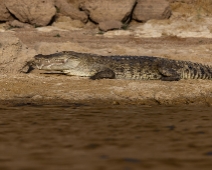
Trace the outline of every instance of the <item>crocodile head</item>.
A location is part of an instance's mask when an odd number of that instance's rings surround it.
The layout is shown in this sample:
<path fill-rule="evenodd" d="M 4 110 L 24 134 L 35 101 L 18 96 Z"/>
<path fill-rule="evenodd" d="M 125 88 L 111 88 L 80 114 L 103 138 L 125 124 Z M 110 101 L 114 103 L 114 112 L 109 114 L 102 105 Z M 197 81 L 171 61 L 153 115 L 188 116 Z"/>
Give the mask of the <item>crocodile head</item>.
<path fill-rule="evenodd" d="M 58 53 L 49 55 L 40 55 L 42 54 L 37 55 L 33 58 L 35 58 L 34 64 L 37 68 L 41 70 L 58 71 L 68 70 L 76 67 L 80 62 L 77 58 L 78 57 L 68 55 L 64 52 L 60 52 L 62 53 Z"/>

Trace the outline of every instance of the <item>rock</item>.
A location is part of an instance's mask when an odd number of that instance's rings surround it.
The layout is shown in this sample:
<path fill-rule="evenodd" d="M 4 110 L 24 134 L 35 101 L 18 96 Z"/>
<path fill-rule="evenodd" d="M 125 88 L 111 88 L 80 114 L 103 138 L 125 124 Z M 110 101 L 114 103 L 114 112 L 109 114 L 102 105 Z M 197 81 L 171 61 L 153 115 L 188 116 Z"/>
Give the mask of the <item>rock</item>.
<path fill-rule="evenodd" d="M 30 67 L 26 66 L 27 62 L 31 61 L 36 54 L 35 50 L 28 48 L 20 41 L 17 37 L 10 33 L 0 33 L 0 38 L 1 36 L 0 43 L 0 52 L 1 56 L 0 65 L 0 74 L 17 73 L 24 72 L 26 72 L 30 69 L 28 68 Z"/>
<path fill-rule="evenodd" d="M 82 0 L 82 1 L 79 6 L 80 6 L 80 9 L 86 12 L 89 16 L 92 21 L 96 23 L 104 22 L 106 21 L 113 20 L 125 22 L 129 21 L 132 10 L 136 2 L 136 0 L 122 0 L 121 2 L 116 0 L 109 0 L 105 1 L 99 0 Z"/>
<path fill-rule="evenodd" d="M 31 98 L 34 100 L 38 100 L 43 99 L 43 96 L 39 95 L 35 95 Z"/>
<path fill-rule="evenodd" d="M 84 28 L 85 24 L 79 20 L 74 20 L 67 16 L 58 16 L 56 20 L 56 21 L 51 25 L 57 27 L 61 29 L 72 30 L 78 30 Z"/>
<path fill-rule="evenodd" d="M 52 18 L 56 13 L 56 9 L 54 6 L 54 0 L 8 0 L 4 2 L 6 3 L 5 4 L 10 13 L 12 13 L 18 20 L 22 22 L 27 23 L 38 26 L 44 26 L 49 24 L 52 19 Z"/>
<path fill-rule="evenodd" d="M 29 24 L 20 22 L 21 21 L 15 20 L 11 20 L 13 21 L 9 21 L 8 23 L 10 27 L 15 28 L 32 28 L 33 26 Z"/>
<path fill-rule="evenodd" d="M 82 0 L 66 0 L 67 2 L 76 8 L 79 9 L 79 5 L 81 1 Z"/>
<path fill-rule="evenodd" d="M 66 1 L 68 0 L 56 0 L 56 6 L 61 14 L 65 14 L 63 15 L 68 16 L 72 18 L 72 19 L 79 20 L 85 23 L 86 21 L 87 23 L 88 17 L 84 12 L 80 11 L 75 7 L 71 4 Z"/>
<path fill-rule="evenodd" d="M 80 0 L 67 0 L 67 2 L 73 4 L 74 6 L 78 6 L 80 2 Z"/>
<path fill-rule="evenodd" d="M 13 18 L 12 17 L 9 12 L 6 8 L 5 4 L 4 6 L 4 2 L 5 1 L 1 0 L 0 9 L 0 21 L 7 21 L 11 19 L 9 18 Z"/>
<path fill-rule="evenodd" d="M 69 22 L 73 21 L 70 17 L 62 15 L 63 14 L 57 14 L 57 18 L 56 16 L 55 22 Z"/>
<path fill-rule="evenodd" d="M 122 22 L 114 20 L 108 20 L 110 21 L 100 22 L 99 25 L 99 29 L 103 31 L 105 31 L 117 29 L 121 29 L 122 25 Z"/>
<path fill-rule="evenodd" d="M 171 9 L 169 5 L 169 2 L 165 0 L 138 0 L 138 2 L 134 10 L 133 15 L 133 19 L 144 22 L 149 20 L 152 19 L 166 19 L 170 17 L 171 15 Z"/>

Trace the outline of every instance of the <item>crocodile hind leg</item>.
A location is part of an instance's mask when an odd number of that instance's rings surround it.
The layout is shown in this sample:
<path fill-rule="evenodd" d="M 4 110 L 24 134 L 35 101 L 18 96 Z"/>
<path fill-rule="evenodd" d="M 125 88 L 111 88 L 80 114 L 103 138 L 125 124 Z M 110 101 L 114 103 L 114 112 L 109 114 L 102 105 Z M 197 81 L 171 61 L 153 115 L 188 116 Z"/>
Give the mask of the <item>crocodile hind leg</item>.
<path fill-rule="evenodd" d="M 105 70 L 98 72 L 89 78 L 93 80 L 100 79 L 105 79 L 103 78 L 110 79 L 114 79 L 115 78 L 115 74 L 114 71 L 113 71 L 110 69 L 105 69 Z"/>

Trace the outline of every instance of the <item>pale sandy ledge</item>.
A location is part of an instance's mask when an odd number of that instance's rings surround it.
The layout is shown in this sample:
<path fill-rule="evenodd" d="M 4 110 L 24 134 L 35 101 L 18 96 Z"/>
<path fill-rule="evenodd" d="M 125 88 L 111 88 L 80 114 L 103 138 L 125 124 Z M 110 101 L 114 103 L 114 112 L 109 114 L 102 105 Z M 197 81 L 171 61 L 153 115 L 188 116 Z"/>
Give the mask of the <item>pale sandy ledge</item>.
<path fill-rule="evenodd" d="M 197 105 L 203 105 L 210 106 L 212 103 L 212 90 L 211 81 L 207 80 L 183 80 L 176 82 L 148 81 L 115 80 L 89 80 L 85 78 L 71 77 L 63 75 L 49 75 L 43 74 L 41 75 L 35 74 L 12 76 L 12 75 L 5 77 L 1 76 L 0 85 L 0 91 L 1 95 L 0 100 L 1 105 L 15 106 L 30 105 L 44 105 L 48 104 L 53 105 L 66 105 L 75 103 L 88 104 L 88 103 L 93 104 L 135 104 L 152 106 L 150 105 L 180 105 L 184 104 Z"/>

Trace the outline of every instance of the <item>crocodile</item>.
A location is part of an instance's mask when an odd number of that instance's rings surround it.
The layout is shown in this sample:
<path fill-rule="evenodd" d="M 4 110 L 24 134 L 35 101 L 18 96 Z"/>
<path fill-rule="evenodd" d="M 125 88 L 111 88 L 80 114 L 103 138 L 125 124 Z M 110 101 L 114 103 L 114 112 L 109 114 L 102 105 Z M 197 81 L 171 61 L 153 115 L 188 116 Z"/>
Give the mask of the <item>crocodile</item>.
<path fill-rule="evenodd" d="M 75 51 L 64 51 L 58 53 L 47 55 L 38 54 L 34 58 L 34 64 L 38 69 L 50 71 L 58 71 L 64 74 L 74 76 L 88 77 L 93 80 L 98 79 L 102 79 L 106 78 L 111 79 L 126 79 L 149 80 L 177 81 L 181 79 L 212 79 L 212 66 L 204 65 L 204 64 L 187 61 L 175 60 L 164 58 L 149 56 L 120 56 L 116 55 L 112 56 L 105 56 L 94 54 L 74 52 Z"/>

